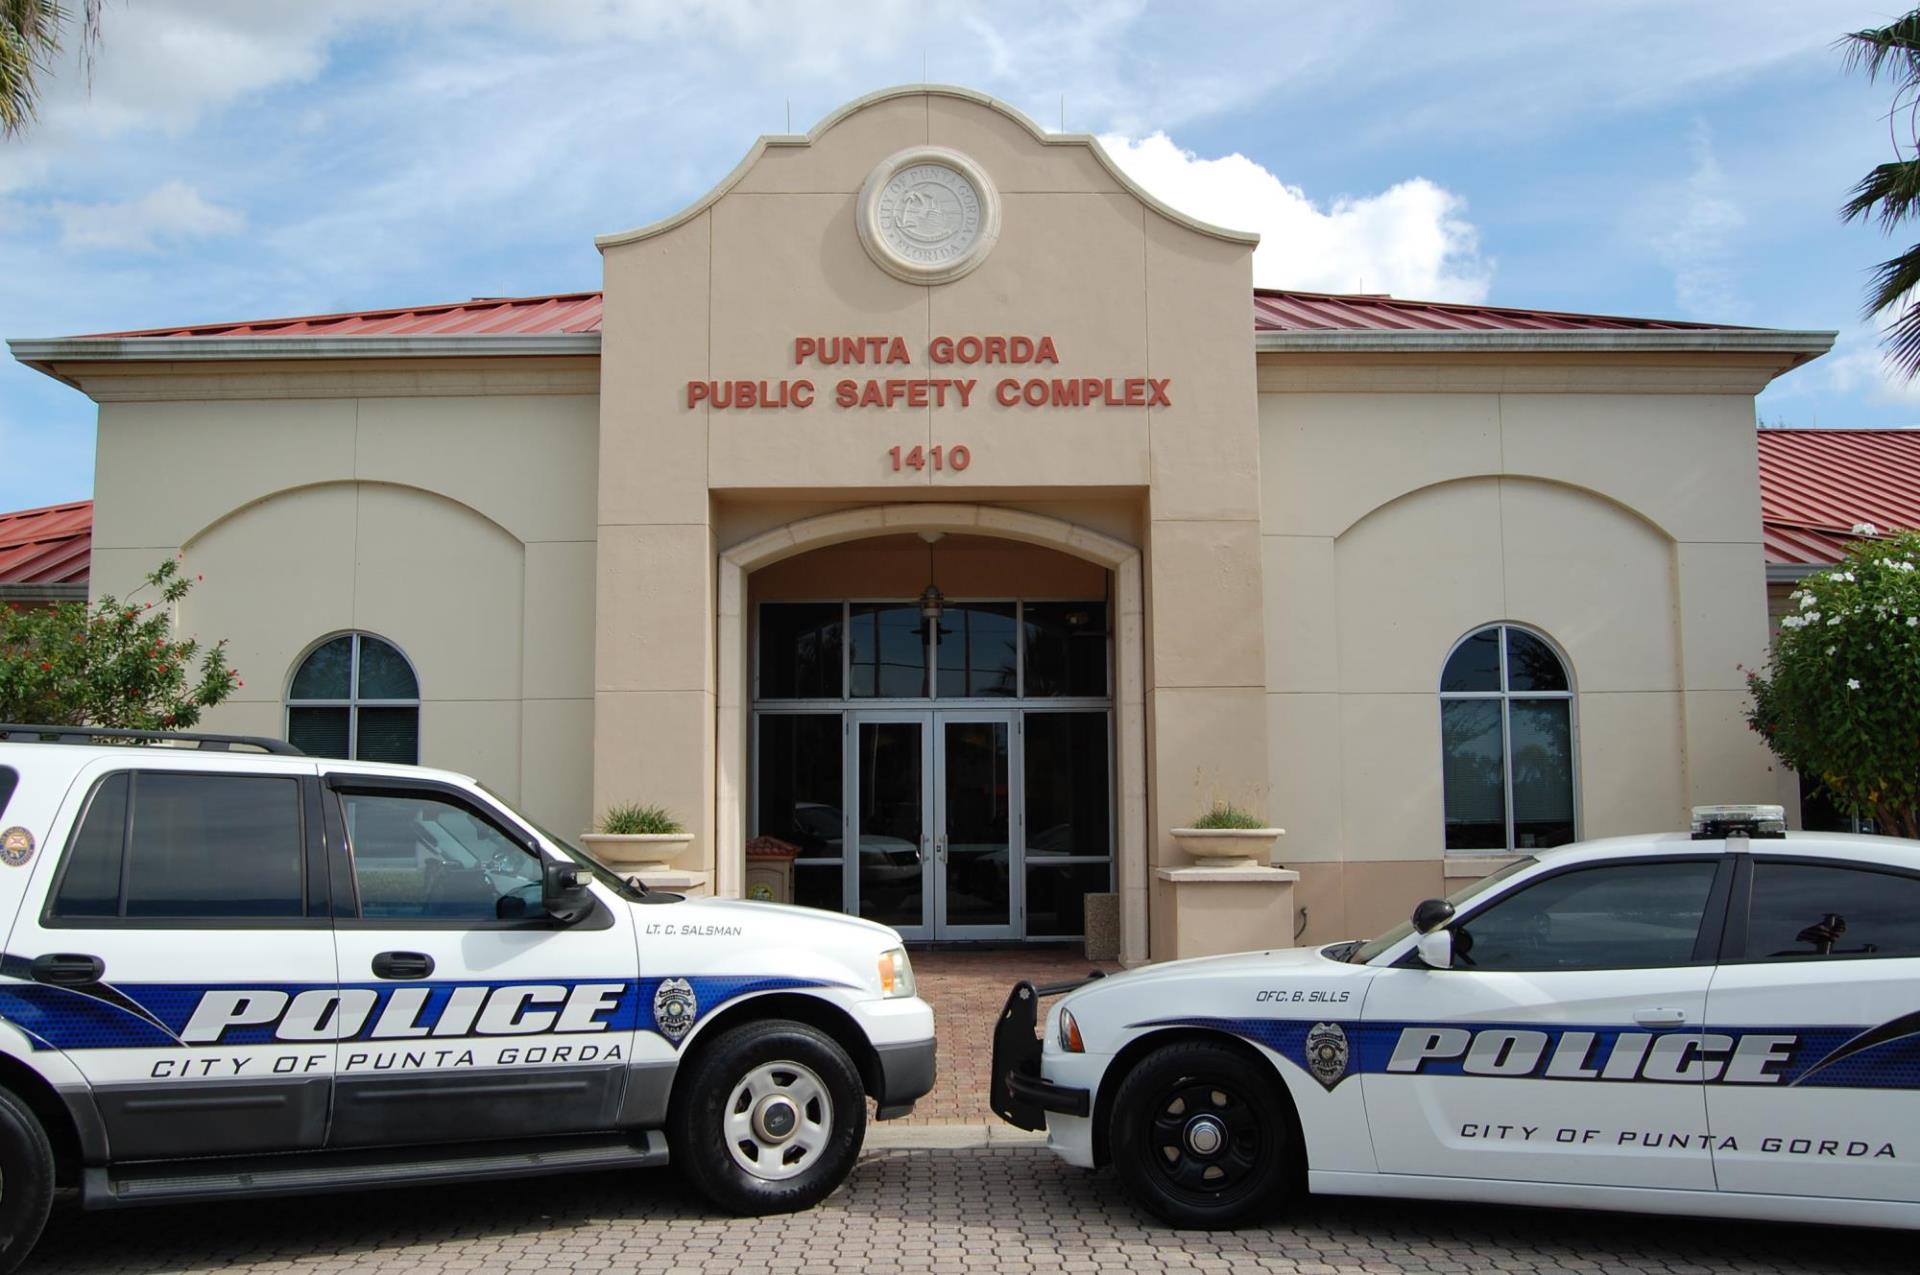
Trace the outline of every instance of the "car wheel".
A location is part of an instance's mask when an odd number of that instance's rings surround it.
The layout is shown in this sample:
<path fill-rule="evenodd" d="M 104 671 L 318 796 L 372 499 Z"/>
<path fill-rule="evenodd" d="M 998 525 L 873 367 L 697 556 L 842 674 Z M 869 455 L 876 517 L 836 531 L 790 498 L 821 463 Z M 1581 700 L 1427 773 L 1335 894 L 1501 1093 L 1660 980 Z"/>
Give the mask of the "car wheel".
<path fill-rule="evenodd" d="M 668 1129 L 673 1161 L 712 1204 L 739 1215 L 797 1211 L 814 1205 L 842 1183 L 858 1157 L 866 1125 L 866 1099 L 858 1071 L 843 1049 L 826 1034 L 801 1023 L 773 1020 L 735 1027 L 702 1048 L 676 1082 Z"/>
<path fill-rule="evenodd" d="M 14 1271 L 27 1256 L 42 1233 L 51 1206 L 55 1167 L 50 1143 L 39 1121 L 26 1104 L 10 1092 L 0 1089 L 0 1275 Z"/>
<path fill-rule="evenodd" d="M 1202 1042 L 1185 1042 L 1160 1048 L 1142 1059 L 1121 1083 L 1114 1100 L 1108 1143 L 1115 1167 L 1133 1199 L 1162 1219 L 1181 1227 L 1215 1228 L 1235 1226 L 1280 1203 L 1289 1189 L 1292 1135 L 1277 1075 L 1237 1051 Z"/>

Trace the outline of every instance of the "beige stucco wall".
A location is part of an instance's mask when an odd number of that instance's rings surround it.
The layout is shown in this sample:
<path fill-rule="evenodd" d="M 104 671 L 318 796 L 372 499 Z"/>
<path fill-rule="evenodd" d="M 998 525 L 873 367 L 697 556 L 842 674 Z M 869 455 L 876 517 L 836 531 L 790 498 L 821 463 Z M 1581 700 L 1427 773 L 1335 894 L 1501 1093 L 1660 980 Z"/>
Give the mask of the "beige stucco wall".
<path fill-rule="evenodd" d="M 126 383 L 107 376 L 88 384 L 101 397 L 92 590 L 124 596 L 163 557 L 182 552 L 186 569 L 205 578 L 179 608 L 181 629 L 208 639 L 224 638 L 245 686 L 203 720 L 205 728 L 283 735 L 283 698 L 298 660 L 324 637 L 356 628 L 391 640 L 411 659 L 421 683 L 421 762 L 473 774 L 538 821 L 570 834 L 589 819 L 595 535 L 593 506 L 597 402 L 587 393 L 503 394 L 522 374 L 504 370 L 500 385 L 469 369 L 450 381 L 423 370 L 400 395 L 354 396 L 350 369 L 293 384 L 262 384 L 258 372 L 245 372 L 262 392 L 326 396 L 226 398 L 219 391 L 235 378 L 209 368 L 126 398 Z"/>
<path fill-rule="evenodd" d="M 736 857 L 744 792 L 714 785 L 743 738 L 745 705 L 721 702 L 723 675 L 745 656 L 741 632 L 712 611 L 659 607 L 648 598 L 713 597 L 716 554 L 824 513 L 919 501 L 958 502 L 992 512 L 1052 507 L 1049 516 L 1125 542 L 1145 565 L 1145 595 L 1163 599 L 1119 620 L 1144 661 L 1137 711 L 1152 830 L 1121 854 L 1156 861 L 1173 853 L 1164 829 L 1190 818 L 1194 774 L 1223 791 L 1264 794 L 1266 777 L 1257 446 L 1251 348 L 1251 241 L 1198 229 L 1139 196 L 1081 139 L 1046 138 L 990 100 L 964 92 L 910 89 L 863 99 L 806 138 L 765 141 L 713 196 L 665 225 L 602 240 L 605 254 L 595 800 L 652 799 L 697 812 L 691 822 L 709 869 Z M 999 241 L 981 266 L 958 281 L 932 286 L 902 282 L 870 261 L 854 227 L 858 192 L 877 163 L 918 144 L 956 148 L 980 166 L 1003 202 Z M 827 398 L 838 377 L 975 375 L 982 383 L 970 407 L 724 411 L 686 404 L 687 380 L 809 376 Z M 1172 377 L 1172 407 L 1004 409 L 988 393 L 1002 375 Z M 1059 366 L 938 368 L 926 357 L 930 338 L 973 334 L 1051 336 L 1061 354 Z M 795 336 L 901 336 L 914 358 L 909 368 L 795 367 Z M 888 449 L 960 444 L 972 451 L 966 470 L 892 471 Z"/>
<path fill-rule="evenodd" d="M 1512 620 L 1545 632 L 1567 655 L 1577 694 L 1579 834 L 1588 837 L 1682 827 L 1692 803 L 1769 800 L 1775 790 L 1764 750 L 1744 727 L 1741 663 L 1752 665 L 1765 649 L 1767 624 L 1750 393 L 1694 392 L 1721 373 L 1662 369 L 1666 392 L 1649 394 L 1628 357 L 1614 371 L 1580 368 L 1584 392 L 1510 393 L 1499 386 L 1543 370 L 1489 368 L 1450 391 L 1367 391 L 1402 374 L 1388 367 L 1369 379 L 1351 367 L 1268 355 L 1261 367 L 1262 536 L 1269 643 L 1266 665 L 1275 819 L 1290 830 L 1280 857 L 1300 871 L 1307 940 L 1369 931 L 1403 917 L 1418 898 L 1450 889 L 1443 837 L 1438 681 L 1443 660 L 1459 637 L 1491 621 Z"/>

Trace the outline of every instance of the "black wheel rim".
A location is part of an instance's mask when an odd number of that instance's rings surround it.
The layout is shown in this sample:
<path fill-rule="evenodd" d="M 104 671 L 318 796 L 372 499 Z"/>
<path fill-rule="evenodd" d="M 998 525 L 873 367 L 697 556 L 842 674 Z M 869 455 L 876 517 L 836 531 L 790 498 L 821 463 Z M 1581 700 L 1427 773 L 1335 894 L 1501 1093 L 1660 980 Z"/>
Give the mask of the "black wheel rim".
<path fill-rule="evenodd" d="M 1268 1155 L 1269 1139 L 1258 1115 L 1235 1086 L 1213 1077 L 1184 1077 L 1163 1089 L 1144 1131 L 1144 1156 L 1168 1192 L 1197 1205 L 1220 1205 L 1243 1194 L 1257 1182 Z"/>

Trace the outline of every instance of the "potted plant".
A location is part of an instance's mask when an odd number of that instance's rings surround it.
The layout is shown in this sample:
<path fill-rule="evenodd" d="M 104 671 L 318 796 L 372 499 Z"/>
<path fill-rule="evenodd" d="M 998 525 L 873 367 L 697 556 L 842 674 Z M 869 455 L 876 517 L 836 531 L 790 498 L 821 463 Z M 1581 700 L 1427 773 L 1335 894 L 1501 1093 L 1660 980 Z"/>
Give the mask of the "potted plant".
<path fill-rule="evenodd" d="M 1274 846 L 1285 830 L 1267 825 L 1264 820 L 1229 801 L 1216 799 L 1209 808 L 1189 826 L 1170 829 L 1176 845 L 1201 865 L 1213 867 L 1269 867 Z"/>
<path fill-rule="evenodd" d="M 673 815 L 661 806 L 624 803 L 612 806 L 603 815 L 594 831 L 582 834 L 582 839 L 591 853 L 610 866 L 626 869 L 666 869 L 691 844 L 692 836 Z"/>

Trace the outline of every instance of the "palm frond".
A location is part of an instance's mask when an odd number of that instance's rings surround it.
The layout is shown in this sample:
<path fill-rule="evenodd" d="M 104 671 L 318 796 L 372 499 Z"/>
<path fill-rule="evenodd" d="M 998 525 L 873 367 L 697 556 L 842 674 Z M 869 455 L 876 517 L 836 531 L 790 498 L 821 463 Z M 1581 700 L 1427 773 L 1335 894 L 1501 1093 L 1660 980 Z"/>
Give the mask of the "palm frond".
<path fill-rule="evenodd" d="M 1908 80 L 1920 78 L 1920 10 L 1916 10 L 1881 28 L 1860 30 L 1845 35 L 1837 43 L 1845 52 L 1846 70 L 1864 69 L 1870 80 L 1877 80 L 1883 72 L 1897 74 Z"/>
<path fill-rule="evenodd" d="M 1868 215 L 1878 206 L 1877 218 L 1883 230 L 1891 230 L 1900 222 L 1920 211 L 1920 159 L 1884 163 L 1871 170 L 1854 188 L 1841 210 L 1842 221 L 1850 222 Z"/>
<path fill-rule="evenodd" d="M 62 32 L 72 17 L 69 10 L 57 0 L 0 0 L 0 141 L 14 137 L 38 115 L 41 79 L 52 71 L 53 60 L 63 47 Z M 103 0 L 81 0 L 80 58 L 90 88 L 100 36 Z"/>

